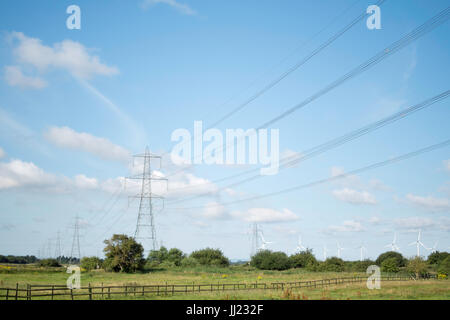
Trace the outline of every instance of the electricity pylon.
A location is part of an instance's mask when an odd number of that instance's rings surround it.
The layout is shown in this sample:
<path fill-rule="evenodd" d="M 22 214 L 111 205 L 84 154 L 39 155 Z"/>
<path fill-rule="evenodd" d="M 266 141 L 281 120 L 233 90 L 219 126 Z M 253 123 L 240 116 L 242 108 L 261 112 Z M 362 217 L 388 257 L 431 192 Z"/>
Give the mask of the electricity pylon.
<path fill-rule="evenodd" d="M 77 215 L 75 219 L 74 232 L 72 246 L 70 258 L 72 259 L 74 256 L 74 254 L 77 254 L 77 258 L 81 261 L 81 256 L 79 238 L 79 220 Z"/>
<path fill-rule="evenodd" d="M 157 243 L 155 221 L 154 215 L 155 211 L 154 199 L 157 199 L 164 203 L 164 199 L 161 195 L 155 194 L 152 190 L 152 181 L 160 181 L 167 182 L 167 178 L 158 177 L 154 176 L 152 172 L 151 159 L 159 159 L 160 165 L 161 168 L 161 156 L 151 154 L 147 146 L 144 154 L 133 155 L 136 158 L 143 158 L 143 169 L 142 173 L 128 178 L 129 179 L 134 179 L 141 180 L 141 193 L 132 197 L 140 199 L 139 208 L 134 236 L 135 240 L 142 239 L 144 248 L 150 242 L 153 250 L 157 250 Z"/>
<path fill-rule="evenodd" d="M 58 230 L 57 234 L 55 250 L 55 258 L 59 261 L 57 262 L 61 262 L 61 242 L 60 233 Z"/>
<path fill-rule="evenodd" d="M 255 255 L 257 253 L 259 246 L 260 248 L 259 241 L 260 236 L 259 235 L 261 231 L 259 228 L 257 223 L 253 223 L 252 226 L 252 241 L 251 252 L 251 256 Z"/>

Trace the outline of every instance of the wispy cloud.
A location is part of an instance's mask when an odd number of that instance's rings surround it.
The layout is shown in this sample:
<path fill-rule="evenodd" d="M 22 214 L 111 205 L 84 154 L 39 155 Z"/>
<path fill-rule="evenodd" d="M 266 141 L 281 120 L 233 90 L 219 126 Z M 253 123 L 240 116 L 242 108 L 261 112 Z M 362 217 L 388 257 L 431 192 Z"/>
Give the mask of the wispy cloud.
<path fill-rule="evenodd" d="M 324 230 L 324 233 L 329 234 L 343 233 L 352 232 L 360 232 L 365 230 L 365 229 L 359 221 L 351 220 L 346 220 L 340 225 L 333 225 Z"/>
<path fill-rule="evenodd" d="M 21 68 L 18 66 L 5 66 L 5 73 L 4 77 L 6 82 L 11 86 L 17 86 L 22 88 L 26 88 L 41 89 L 47 86 L 47 82 L 39 77 L 35 77 L 27 76 L 23 74 Z"/>
<path fill-rule="evenodd" d="M 450 203 L 449 199 L 443 198 L 437 198 L 430 196 L 425 196 L 427 197 L 410 194 L 409 193 L 406 197 L 407 201 L 408 201 L 414 205 L 431 211 L 449 211 L 450 209 Z"/>
<path fill-rule="evenodd" d="M 196 11 L 192 9 L 189 5 L 181 3 L 175 0 L 145 0 L 141 3 L 142 8 L 146 9 L 152 6 L 159 4 L 164 4 L 169 6 L 175 9 L 179 12 L 186 15 L 196 15 L 197 13 Z"/>
<path fill-rule="evenodd" d="M 334 190 L 333 193 L 334 197 L 342 201 L 347 202 L 353 204 L 372 204 L 372 205 L 377 203 L 375 198 L 373 195 L 366 191 L 359 191 L 347 188 L 346 188 L 338 190 Z"/>

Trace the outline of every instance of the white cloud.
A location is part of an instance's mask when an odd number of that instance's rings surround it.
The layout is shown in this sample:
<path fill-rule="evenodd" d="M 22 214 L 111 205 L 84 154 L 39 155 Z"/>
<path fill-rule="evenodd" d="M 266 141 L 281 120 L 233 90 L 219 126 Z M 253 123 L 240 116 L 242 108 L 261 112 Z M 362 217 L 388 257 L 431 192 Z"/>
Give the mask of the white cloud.
<path fill-rule="evenodd" d="M 342 223 L 342 225 L 333 225 L 329 227 L 325 230 L 325 233 L 332 233 L 351 232 L 360 232 L 365 230 L 361 223 L 357 221 L 353 220 L 347 220 Z"/>
<path fill-rule="evenodd" d="M 435 198 L 430 196 L 426 197 L 419 196 L 411 194 L 407 194 L 409 195 L 406 195 L 406 199 L 411 203 L 422 208 L 433 211 L 445 211 L 450 210 L 450 203 L 448 199 L 442 198 Z"/>
<path fill-rule="evenodd" d="M 0 163 L 0 189 L 5 189 L 17 187 L 28 186 L 37 186 L 50 185 L 56 182 L 56 177 L 50 174 L 43 172 L 45 171 L 38 167 L 34 163 L 30 162 L 25 162 L 21 160 L 14 159 L 9 162 L 5 163 Z"/>
<path fill-rule="evenodd" d="M 413 230 L 430 228 L 435 226 L 435 222 L 432 220 L 428 218 L 416 217 L 411 217 L 407 218 L 403 218 L 395 219 L 394 222 L 397 227 L 401 229 L 411 229 Z"/>
<path fill-rule="evenodd" d="M 99 187 L 98 179 L 86 177 L 85 175 L 81 174 L 74 176 L 74 182 L 77 187 L 83 189 L 95 189 Z"/>
<path fill-rule="evenodd" d="M 68 127 L 52 127 L 44 133 L 46 139 L 57 146 L 90 153 L 102 159 L 118 161 L 125 163 L 129 162 L 131 157 L 130 152 L 125 149 L 124 148 L 114 144 L 107 139 L 94 136 L 90 134 L 77 132 Z"/>
<path fill-rule="evenodd" d="M 0 146 L 0 159 L 5 157 L 6 155 L 6 154 L 2 148 Z"/>
<path fill-rule="evenodd" d="M 187 15 L 193 15 L 197 14 L 196 11 L 189 7 L 188 5 L 180 3 L 175 0 L 144 0 L 142 3 L 142 7 L 145 9 L 151 6 L 159 4 L 164 4 L 168 5 L 172 7 L 181 13 Z"/>
<path fill-rule="evenodd" d="M 444 163 L 445 169 L 448 171 L 450 171 L 450 158 L 449 160 L 445 160 Z"/>
<path fill-rule="evenodd" d="M 18 61 L 25 64 L 31 65 L 38 69 L 41 73 L 51 68 L 62 69 L 67 71 L 74 76 L 79 78 L 88 79 L 95 75 L 113 75 L 118 73 L 118 69 L 101 63 L 99 57 L 90 54 L 88 49 L 78 42 L 70 40 L 63 40 L 62 42 L 56 43 L 51 47 L 42 44 L 41 39 L 27 37 L 22 32 L 12 32 L 12 38 L 18 41 L 18 45 L 14 49 L 14 54 Z"/>
<path fill-rule="evenodd" d="M 380 224 L 382 222 L 381 218 L 377 217 L 378 216 L 374 216 L 370 218 L 369 219 L 369 223 L 376 225 Z"/>
<path fill-rule="evenodd" d="M 333 191 L 333 195 L 338 199 L 342 201 L 354 204 L 376 204 L 376 200 L 375 197 L 368 192 L 366 191 L 359 191 L 347 188 L 346 188 L 339 190 L 335 190 Z"/>
<path fill-rule="evenodd" d="M 29 88 L 40 89 L 46 87 L 47 85 L 46 81 L 40 78 L 36 77 L 27 76 L 23 74 L 21 69 L 17 66 L 5 66 L 5 79 L 7 83 L 11 86 L 16 86 L 24 88 Z"/>
<path fill-rule="evenodd" d="M 300 218 L 290 210 L 286 208 L 280 211 L 269 208 L 251 208 L 244 212 L 239 211 L 235 211 L 230 214 L 233 216 L 239 218 L 247 222 L 260 222 L 258 223 L 267 222 L 273 223 L 276 222 L 285 222 L 294 221 Z"/>
<path fill-rule="evenodd" d="M 224 206 L 217 202 L 210 202 L 205 205 L 205 207 L 201 213 L 202 218 L 213 219 L 224 219 L 228 217 L 227 213 Z"/>

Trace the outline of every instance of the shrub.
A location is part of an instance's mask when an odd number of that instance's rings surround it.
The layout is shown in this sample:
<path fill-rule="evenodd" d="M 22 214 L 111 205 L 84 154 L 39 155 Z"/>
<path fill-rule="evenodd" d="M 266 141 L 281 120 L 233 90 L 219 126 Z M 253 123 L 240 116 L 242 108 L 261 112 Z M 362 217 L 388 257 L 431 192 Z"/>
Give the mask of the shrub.
<path fill-rule="evenodd" d="M 289 269 L 290 265 L 289 258 L 285 253 L 281 252 L 273 252 L 269 250 L 263 250 L 252 256 L 250 264 L 254 267 L 264 270 L 284 270 Z"/>
<path fill-rule="evenodd" d="M 381 271 L 384 272 L 393 273 L 397 273 L 399 270 L 398 262 L 398 258 L 394 257 L 390 257 L 392 258 L 388 258 L 381 262 Z"/>
<path fill-rule="evenodd" d="M 190 257 L 196 259 L 200 265 L 219 266 L 229 266 L 230 262 L 229 262 L 228 258 L 225 257 L 220 249 L 219 249 L 205 248 L 207 249 L 198 250 L 191 253 Z"/>
<path fill-rule="evenodd" d="M 397 260 L 397 267 L 402 267 L 406 266 L 407 261 L 400 253 L 393 251 L 389 251 L 384 253 L 383 253 L 375 260 L 376 265 L 381 266 L 384 260 L 391 258 L 396 258 Z"/>
<path fill-rule="evenodd" d="M 194 258 L 190 257 L 186 257 L 181 260 L 180 265 L 183 267 L 195 267 L 199 265 L 199 262 Z"/>
<path fill-rule="evenodd" d="M 292 255 L 289 258 L 290 267 L 297 268 L 305 268 L 309 265 L 311 267 L 315 265 L 316 265 L 317 260 L 313 254 L 311 249 L 307 249 L 307 250 L 299 252 L 299 253 Z"/>
<path fill-rule="evenodd" d="M 82 268 L 88 271 L 100 268 L 102 266 L 102 262 L 98 257 L 92 256 L 94 257 L 83 257 L 81 260 L 81 268 Z"/>
<path fill-rule="evenodd" d="M 335 257 L 331 257 L 326 260 L 321 264 L 320 269 L 321 271 L 325 271 L 340 272 L 344 271 L 344 268 L 345 264 L 343 260 L 339 258 Z"/>
<path fill-rule="evenodd" d="M 420 257 L 416 257 L 410 260 L 409 261 L 407 267 L 407 271 L 415 274 L 416 278 L 423 277 L 427 276 L 427 263 Z"/>
<path fill-rule="evenodd" d="M 450 255 L 449 255 L 439 264 L 438 269 L 439 274 L 440 274 L 444 275 L 449 276 L 450 272 Z"/>
<path fill-rule="evenodd" d="M 46 267 L 62 267 L 56 259 L 44 259 L 39 261 L 39 266 Z"/>
<path fill-rule="evenodd" d="M 429 255 L 427 260 L 428 264 L 433 265 L 438 265 L 450 255 L 448 252 L 441 252 L 438 251 L 434 252 Z"/>
<path fill-rule="evenodd" d="M 375 265 L 375 262 L 371 260 L 367 259 L 362 261 L 356 261 L 352 266 L 352 270 L 350 271 L 357 272 L 366 272 L 367 268 L 371 265 Z"/>

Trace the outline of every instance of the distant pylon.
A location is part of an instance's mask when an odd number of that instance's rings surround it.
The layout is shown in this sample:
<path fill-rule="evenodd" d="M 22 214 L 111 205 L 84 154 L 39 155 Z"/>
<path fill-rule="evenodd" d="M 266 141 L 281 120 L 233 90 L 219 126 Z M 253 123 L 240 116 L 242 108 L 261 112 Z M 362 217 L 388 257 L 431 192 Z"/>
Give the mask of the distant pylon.
<path fill-rule="evenodd" d="M 253 223 L 252 226 L 252 237 L 251 242 L 252 240 L 251 249 L 251 256 L 255 255 L 257 252 L 259 247 L 260 247 L 259 243 L 260 235 L 259 237 L 260 232 L 261 232 L 257 223 Z"/>
<path fill-rule="evenodd" d="M 155 194 L 152 190 L 152 182 L 154 180 L 167 182 L 167 178 L 155 177 L 152 172 L 151 160 L 154 158 L 159 159 L 161 167 L 161 156 L 151 154 L 147 146 L 144 154 L 140 154 L 133 156 L 136 158 L 141 158 L 144 160 L 142 173 L 128 178 L 133 179 L 141 180 L 141 193 L 133 197 L 140 199 L 139 208 L 134 237 L 137 240 L 142 240 L 144 248 L 151 242 L 151 247 L 153 250 L 157 250 L 157 242 L 154 213 L 155 215 L 154 199 L 159 199 L 164 204 L 164 198 L 160 195 Z"/>
<path fill-rule="evenodd" d="M 61 242 L 60 233 L 58 230 L 57 235 L 55 247 L 55 259 L 57 259 L 59 263 L 60 261 L 61 263 Z"/>
<path fill-rule="evenodd" d="M 81 261 L 81 256 L 79 238 L 79 220 L 77 215 L 75 219 L 74 232 L 73 239 L 70 257 L 71 259 L 74 258 L 78 258 L 79 261 Z M 76 255 L 78 256 L 73 256 Z"/>

